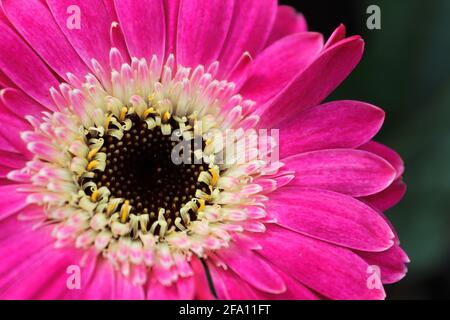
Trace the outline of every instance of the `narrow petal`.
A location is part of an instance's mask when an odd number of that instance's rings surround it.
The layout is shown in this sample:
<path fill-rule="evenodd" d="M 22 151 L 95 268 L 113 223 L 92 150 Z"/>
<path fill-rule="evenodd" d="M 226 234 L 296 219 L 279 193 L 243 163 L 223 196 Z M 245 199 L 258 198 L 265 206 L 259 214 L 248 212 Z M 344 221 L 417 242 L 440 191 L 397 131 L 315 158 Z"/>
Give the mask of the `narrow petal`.
<path fill-rule="evenodd" d="M 369 274 L 367 272 L 369 265 L 361 258 L 349 250 L 342 248 L 292 232 L 276 226 L 272 226 L 263 234 L 255 236 L 263 247 L 260 253 L 275 265 L 294 278 L 327 298 L 339 300 L 350 300 L 385 299 L 385 293 L 382 287 L 370 289 L 368 285 Z"/>
<path fill-rule="evenodd" d="M 366 144 L 360 147 L 360 149 L 370 152 L 379 156 L 386 160 L 395 168 L 397 173 L 396 178 L 398 178 L 403 175 L 405 168 L 404 163 L 401 157 L 397 152 L 390 148 L 382 144 L 372 141 L 371 141 Z"/>
<path fill-rule="evenodd" d="M 257 55 L 264 46 L 274 23 L 277 4 L 276 0 L 248 0 L 246 1 L 236 1 L 231 26 L 225 44 L 219 59 L 221 71 L 225 75 L 231 70 L 245 52 L 248 52 L 252 57 L 256 57 Z"/>
<path fill-rule="evenodd" d="M 296 172 L 295 178 L 292 180 L 291 185 L 316 188 L 335 191 L 357 197 L 360 197 L 375 194 L 387 188 L 394 180 L 396 175 L 396 171 L 387 161 L 380 157 L 369 152 L 351 149 L 335 149 L 333 150 L 323 150 L 310 152 L 296 155 L 282 160 L 286 167 Z"/>
<path fill-rule="evenodd" d="M 45 5 L 40 0 L 7 0 L 2 2 L 5 11 L 8 17 L 18 31 L 49 66 L 59 74 L 63 78 L 67 80 L 66 73 L 69 72 L 81 77 L 87 74 L 89 70 L 72 47 L 63 34 Z"/>
<path fill-rule="evenodd" d="M 280 147 L 280 157 L 282 158 L 303 152 L 324 149 L 347 148 L 355 148 L 360 146 L 371 140 L 380 129 L 384 121 L 384 112 L 380 109 L 369 104 L 355 101 L 336 101 L 311 108 L 300 113 L 282 124 L 279 131 Z"/>
<path fill-rule="evenodd" d="M 27 206 L 26 199 L 27 195 L 26 193 L 18 192 L 17 189 L 21 185 L 2 185 L 0 188 L 0 221 L 19 211 Z"/>
<path fill-rule="evenodd" d="M 162 0 L 142 0 L 138 1 L 128 0 L 115 0 L 115 6 L 121 28 L 123 31 L 128 50 L 132 57 L 145 58 L 150 61 L 152 56 L 156 55 L 161 63 L 164 57 L 166 31 L 165 28 L 164 8 Z"/>
<path fill-rule="evenodd" d="M 286 36 L 300 32 L 304 32 L 308 29 L 306 21 L 303 15 L 299 13 L 293 8 L 289 6 L 283 5 L 278 7 L 276 19 L 272 30 L 269 38 L 266 45 L 270 45 L 276 41 Z"/>
<path fill-rule="evenodd" d="M 363 54 L 364 43 L 358 35 L 339 42 L 321 53 L 319 57 L 303 72 L 299 75 L 281 92 L 271 101 L 259 109 L 258 113 L 262 115 L 260 126 L 264 128 L 276 127 L 283 119 L 287 119 L 307 108 L 318 104 L 337 88 L 340 83 L 347 77 L 359 62 Z"/>
<path fill-rule="evenodd" d="M 0 135 L 0 150 L 8 152 L 17 153 L 18 151 L 11 143 L 10 141 L 5 138 L 4 137 L 1 133 Z"/>
<path fill-rule="evenodd" d="M 91 61 L 94 57 L 106 70 L 109 65 L 110 38 L 109 33 L 112 21 L 112 17 L 110 17 L 102 0 L 92 0 L 88 1 L 78 0 L 47 0 L 47 3 L 58 25 L 66 37 L 83 61 L 89 66 L 91 66 Z M 76 18 L 79 13 L 80 26 L 79 30 L 76 25 L 69 24 L 69 19 Z M 75 10 L 71 11 L 69 9 L 79 7 L 79 12 Z"/>
<path fill-rule="evenodd" d="M 217 267 L 210 263 L 209 262 L 209 267 L 214 284 L 215 289 L 217 293 L 219 299 L 234 300 L 254 300 L 258 299 L 258 295 L 257 290 L 252 287 L 242 280 L 236 273 L 229 269 L 225 271 L 223 268 Z"/>
<path fill-rule="evenodd" d="M 361 200 L 365 201 L 379 210 L 384 212 L 397 205 L 404 196 L 406 194 L 407 188 L 406 184 L 400 179 L 398 179 L 387 188 L 379 193 L 369 196 L 361 198 Z"/>
<path fill-rule="evenodd" d="M 31 125 L 22 118 L 12 112 L 4 106 L 3 102 L 0 99 L 0 123 L 2 124 L 0 127 L 0 135 L 8 141 L 26 157 L 31 158 L 31 154 L 26 148 L 25 144 L 21 138 L 20 135 L 21 132 L 31 130 Z"/>
<path fill-rule="evenodd" d="M 182 0 L 180 7 L 180 12 L 178 25 L 177 48 L 177 57 L 180 64 L 191 67 L 201 64 L 205 66 L 209 66 L 213 62 L 217 60 L 225 42 L 233 15 L 234 0 L 227 1 L 219 0 L 211 0 L 207 1 L 201 0 Z"/>
<path fill-rule="evenodd" d="M 151 276 L 150 280 L 148 284 L 147 295 L 147 299 L 152 300 L 178 300 L 179 296 L 178 293 L 178 289 L 176 285 L 174 284 L 167 286 L 162 285 L 156 278 L 155 276 Z"/>
<path fill-rule="evenodd" d="M 166 33 L 166 57 L 171 54 L 176 54 L 176 41 L 177 37 L 178 25 L 179 12 L 181 0 L 164 0 L 165 15 Z"/>
<path fill-rule="evenodd" d="M 363 203 L 350 197 L 327 191 L 292 187 L 288 186 L 272 194 L 265 209 L 275 215 L 277 223 L 293 230 L 312 237 L 342 246 L 364 251 L 373 251 L 378 252 L 388 249 L 394 244 L 393 240 L 395 236 L 389 226 L 377 212 Z"/>
<path fill-rule="evenodd" d="M 241 94 L 248 99 L 251 99 L 262 105 L 284 89 L 294 78 L 304 71 L 315 58 L 320 51 L 323 45 L 323 39 L 321 35 L 317 33 L 302 33 L 286 37 L 275 43 L 263 51 L 254 61 L 250 68 L 248 78 L 241 90 Z"/>
<path fill-rule="evenodd" d="M 39 104 L 27 96 L 22 92 L 18 90 L 10 88 L 0 90 L 0 99 L 3 103 L 10 111 L 14 113 L 19 117 L 23 119 L 28 115 L 32 115 L 38 117 L 42 117 L 42 111 L 48 111 L 47 108 Z"/>
<path fill-rule="evenodd" d="M 116 272 L 110 262 L 102 258 L 96 265 L 95 272 L 90 282 L 86 284 L 81 283 L 81 290 L 79 294 L 81 299 L 92 300 L 108 300 L 114 298 L 115 286 L 115 282 Z"/>
<path fill-rule="evenodd" d="M 362 252 L 357 252 L 369 265 L 380 268 L 381 277 L 382 281 L 387 284 L 391 284 L 395 283 L 399 281 L 405 276 L 407 272 L 407 268 L 406 264 L 410 262 L 410 261 L 406 253 L 401 249 L 399 245 L 394 245 L 393 247 L 383 252 L 378 253 Z"/>
<path fill-rule="evenodd" d="M 218 254 L 231 269 L 244 280 L 254 287 L 264 292 L 275 294 L 284 292 L 286 289 L 285 285 L 282 279 L 270 266 L 270 265 L 256 255 L 256 254 L 249 250 L 241 249 L 234 245 L 233 245 L 227 250 L 220 251 Z"/>
<path fill-rule="evenodd" d="M 52 86 L 57 87 L 59 83 L 47 67 L 24 41 L 6 25 L 0 21 L 0 41 L 2 44 L 2 50 L 0 50 L 0 68 L 5 75 L 15 83 L 20 88 L 35 100 L 53 110 L 54 106 L 49 90 Z"/>
<path fill-rule="evenodd" d="M 277 270 L 278 274 L 282 277 L 286 285 L 287 289 L 285 293 L 274 295 L 262 293 L 261 294 L 260 298 L 266 300 L 317 300 L 321 298 L 310 289 L 305 286 L 301 283 L 292 277 L 288 275 L 283 272 Z"/>

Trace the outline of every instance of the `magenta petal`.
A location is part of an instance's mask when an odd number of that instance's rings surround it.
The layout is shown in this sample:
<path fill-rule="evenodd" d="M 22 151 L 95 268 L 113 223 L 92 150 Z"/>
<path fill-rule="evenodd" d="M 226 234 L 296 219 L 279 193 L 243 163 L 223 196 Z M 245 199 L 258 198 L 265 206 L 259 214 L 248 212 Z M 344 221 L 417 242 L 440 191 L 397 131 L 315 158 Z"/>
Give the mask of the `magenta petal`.
<path fill-rule="evenodd" d="M 161 63 L 164 57 L 165 43 L 166 32 L 165 27 L 164 9 L 162 0 L 142 0 L 138 1 L 130 0 L 115 0 L 115 5 L 121 28 L 123 31 L 128 50 L 132 57 L 145 58 L 150 61 L 152 56 L 156 55 Z"/>
<path fill-rule="evenodd" d="M 19 153 L 15 153 L 4 151 L 0 151 L 0 163 L 3 167 L 7 167 L 11 169 L 9 170 L 16 169 L 20 169 L 24 167 L 27 160 L 23 155 Z"/>
<path fill-rule="evenodd" d="M 0 150 L 3 151 L 15 153 L 19 152 L 18 151 L 12 144 L 9 140 L 8 140 L 1 134 L 0 135 Z M 1 130 L 0 132 L 1 133 Z"/>
<path fill-rule="evenodd" d="M 256 57 L 259 52 L 263 48 L 271 30 L 274 22 L 277 5 L 277 1 L 273 0 L 249 0 L 245 1 L 236 1 L 235 4 L 233 17 L 229 32 L 223 49 L 220 55 L 220 67 L 224 75 L 228 73 L 238 61 L 245 52 L 248 52 L 252 57 Z"/>
<path fill-rule="evenodd" d="M 250 68 L 247 80 L 241 89 L 241 93 L 244 97 L 255 101 L 259 104 L 264 103 L 272 98 L 281 91 L 313 61 L 322 48 L 323 44 L 323 40 L 322 35 L 315 33 L 299 33 L 282 39 L 265 49 L 254 61 Z"/>
<path fill-rule="evenodd" d="M 395 283 L 399 281 L 405 276 L 407 272 L 407 268 L 406 264 L 410 262 L 409 258 L 403 250 L 398 245 L 394 245 L 393 247 L 383 252 L 377 253 L 361 252 L 357 252 L 369 265 L 374 266 L 380 268 L 381 278 L 383 282 L 387 284 L 391 284 Z"/>
<path fill-rule="evenodd" d="M 241 249 L 235 245 L 231 245 L 229 249 L 218 252 L 218 254 L 227 265 L 238 275 L 244 280 L 254 287 L 264 292 L 269 293 L 276 294 L 284 292 L 286 289 L 285 285 L 281 277 L 273 269 L 269 264 L 260 258 L 253 252 L 249 250 Z"/>
<path fill-rule="evenodd" d="M 165 15 L 166 33 L 166 58 L 170 54 L 176 54 L 176 44 L 178 25 L 179 10 L 180 6 L 181 0 L 164 0 Z"/>
<path fill-rule="evenodd" d="M 394 235 L 390 227 L 377 212 L 360 201 L 342 194 L 321 190 L 307 189 L 288 186 L 272 194 L 266 208 L 270 212 L 277 218 L 277 223 L 297 232 L 332 243 L 358 250 L 379 252 L 390 248 L 393 244 Z"/>
<path fill-rule="evenodd" d="M 234 5 L 235 1 L 211 0 L 206 1 L 202 0 L 182 0 L 180 7 L 177 41 L 177 55 L 178 63 L 185 66 L 194 67 L 200 64 L 208 66 L 219 58 L 219 55 L 225 42 L 232 18 Z"/>
<path fill-rule="evenodd" d="M 62 298 L 67 291 L 68 290 L 66 284 L 67 275 L 65 272 L 67 267 L 74 263 L 68 256 L 60 253 L 56 254 L 55 255 L 54 248 L 49 247 L 46 251 L 41 252 L 41 259 L 45 259 L 45 261 L 40 260 L 39 264 L 34 266 L 34 268 L 23 270 L 16 283 L 13 284 L 0 291 L 0 296 L 4 299 L 36 299 L 41 300 Z"/>
<path fill-rule="evenodd" d="M 266 45 L 270 45 L 276 41 L 288 35 L 300 32 L 304 32 L 308 29 L 306 21 L 302 14 L 299 14 L 293 7 L 283 5 L 278 7 L 276 19 L 272 30 L 269 38 Z"/>
<path fill-rule="evenodd" d="M 14 83 L 0 70 L 0 89 L 5 88 L 12 88 L 16 87 Z"/>
<path fill-rule="evenodd" d="M 0 92 L 0 99 L 3 103 L 10 111 L 14 113 L 19 117 L 23 119 L 28 115 L 32 115 L 37 117 L 41 117 L 43 111 L 48 111 L 47 108 L 39 104 L 27 96 L 22 92 L 18 90 L 10 88 L 6 88 Z"/>
<path fill-rule="evenodd" d="M 209 263 L 208 265 L 211 275 L 218 298 L 224 300 L 250 300 L 261 299 L 262 293 L 259 293 L 260 297 L 258 297 L 257 290 L 249 285 L 239 277 L 236 273 L 229 269 L 225 271 L 223 268 L 214 266 L 213 264 Z"/>
<path fill-rule="evenodd" d="M 379 156 L 386 160 L 395 168 L 397 173 L 396 178 L 398 178 L 403 175 L 405 168 L 404 163 L 402 159 L 398 153 L 392 149 L 382 144 L 372 141 L 371 141 L 366 144 L 360 147 L 360 149 L 370 152 Z"/>
<path fill-rule="evenodd" d="M 165 286 L 160 283 L 155 276 L 151 276 L 150 280 L 148 284 L 147 294 L 146 295 L 148 300 L 178 300 L 179 298 L 178 289 L 175 283 L 169 286 Z"/>
<path fill-rule="evenodd" d="M 379 193 L 369 196 L 360 199 L 368 203 L 376 208 L 381 211 L 385 211 L 397 205 L 404 196 L 407 190 L 406 184 L 400 179 L 398 179 L 391 185 L 386 189 Z"/>
<path fill-rule="evenodd" d="M 211 300 L 215 298 L 212 293 L 209 287 L 208 279 L 204 268 L 200 260 L 195 256 L 193 256 L 190 262 L 190 265 L 193 271 L 193 275 L 195 283 L 196 289 L 196 294 L 194 298 L 204 300 Z"/>
<path fill-rule="evenodd" d="M 56 21 L 68 40 L 81 58 L 88 66 L 91 66 L 91 61 L 94 57 L 104 68 L 108 68 L 109 64 L 109 53 L 111 45 L 110 40 L 109 33 L 112 20 L 107 11 L 102 0 L 92 0 L 88 1 L 80 0 L 47 0 L 47 3 Z M 78 6 L 80 11 L 80 28 L 69 29 L 67 26 L 69 14 L 67 12 L 68 8 L 72 6 Z M 71 12 L 72 16 L 75 13 Z"/>
<path fill-rule="evenodd" d="M 324 51 L 320 55 L 306 70 L 299 75 L 281 92 L 269 103 L 261 107 L 257 112 L 262 115 L 260 126 L 264 128 L 276 127 L 283 119 L 287 119 L 307 108 L 318 104 L 337 88 L 337 87 L 351 72 L 359 62 L 362 56 L 364 45 L 363 41 L 360 37 L 356 36 L 344 40 Z"/>
<path fill-rule="evenodd" d="M 133 285 L 130 279 L 125 277 L 120 274 L 117 274 L 116 277 L 115 294 L 114 299 L 121 300 L 145 300 L 145 294 L 144 290 L 142 286 L 137 286 Z"/>
<path fill-rule="evenodd" d="M 21 185 L 2 185 L 0 188 L 0 221 L 19 211 L 27 206 L 26 199 L 27 195 L 26 193 L 18 192 L 17 189 Z"/>
<path fill-rule="evenodd" d="M 385 189 L 394 181 L 396 174 L 395 169 L 384 159 L 374 154 L 364 151 L 349 149 L 336 149 L 332 150 L 323 150 L 310 152 L 296 155 L 282 160 L 288 170 L 295 170 L 296 174 L 290 185 L 316 188 L 335 191 L 357 197 L 372 195 L 377 193 Z"/>
<path fill-rule="evenodd" d="M 45 5 L 40 0 L 8 0 L 2 2 L 5 11 L 8 17 L 18 31 L 51 68 L 57 72 L 61 77 L 67 80 L 66 73 L 70 72 L 78 76 L 83 76 L 89 72 L 87 67 L 83 62 L 67 40 L 56 23 Z"/>
<path fill-rule="evenodd" d="M 104 259 L 99 259 L 92 277 L 89 283 L 82 283 L 81 286 L 80 298 L 88 300 L 97 300 L 112 299 L 116 290 L 115 280 L 116 276 L 116 271 L 110 262 Z"/>
<path fill-rule="evenodd" d="M 0 69 L 21 89 L 38 102 L 52 109 L 54 104 L 51 98 L 49 90 L 52 86 L 57 87 L 59 83 L 47 67 L 33 51 L 30 47 L 28 47 L 22 39 L 6 25 L 0 22 L 0 41 L 2 44 L 2 48 L 0 51 Z"/>
<path fill-rule="evenodd" d="M 342 23 L 332 34 L 326 43 L 325 48 L 325 49 L 329 48 L 334 45 L 341 41 L 345 38 L 346 34 L 346 29 L 344 25 Z"/>
<path fill-rule="evenodd" d="M 274 295 L 261 293 L 261 298 L 265 300 L 273 300 L 271 299 L 278 300 L 316 300 L 320 299 L 318 295 L 313 292 L 308 288 L 298 281 L 283 272 L 277 271 L 283 279 L 286 285 L 287 289 L 285 293 Z"/>
<path fill-rule="evenodd" d="M 31 154 L 26 148 L 24 141 L 21 139 L 20 134 L 21 132 L 31 130 L 31 125 L 22 118 L 8 110 L 0 100 L 0 123 L 2 124 L 0 127 L 0 135 L 8 141 L 26 157 L 31 159 Z M 16 168 L 16 166 L 13 167 Z"/>
<path fill-rule="evenodd" d="M 304 152 L 323 149 L 346 148 L 356 148 L 371 140 L 380 129 L 384 120 L 384 113 L 381 109 L 366 103 L 354 101 L 335 101 L 308 109 L 296 115 L 287 121 L 284 121 L 280 127 L 279 133 L 280 145 L 279 144 L 281 158 Z"/>
<path fill-rule="evenodd" d="M 177 286 L 178 296 L 180 300 L 193 300 L 195 295 L 196 286 L 195 282 L 194 277 L 189 277 L 185 278 L 180 278 L 178 279 L 176 284 Z"/>
<path fill-rule="evenodd" d="M 369 289 L 368 282 L 368 264 L 356 254 L 347 249 L 328 244 L 276 226 L 272 226 L 264 233 L 256 236 L 263 247 L 261 254 L 282 270 L 305 285 L 324 296 L 331 299 L 342 300 L 348 300 L 385 299 L 385 294 L 382 287 Z"/>

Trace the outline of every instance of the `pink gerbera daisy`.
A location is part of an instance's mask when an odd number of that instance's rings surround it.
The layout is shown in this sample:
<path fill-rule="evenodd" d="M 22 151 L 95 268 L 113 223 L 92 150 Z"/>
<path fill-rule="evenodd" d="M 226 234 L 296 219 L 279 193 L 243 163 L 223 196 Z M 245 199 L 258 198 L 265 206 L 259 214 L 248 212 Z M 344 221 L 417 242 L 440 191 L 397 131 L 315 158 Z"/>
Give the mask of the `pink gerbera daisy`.
<path fill-rule="evenodd" d="M 405 274 L 408 259 L 383 212 L 399 202 L 405 191 L 402 159 L 391 149 L 371 141 L 383 124 L 384 114 L 380 108 L 354 100 L 320 104 L 349 74 L 361 59 L 364 44 L 359 36 L 345 38 L 345 27 L 339 27 L 325 44 L 319 33 L 307 32 L 305 20 L 290 7 L 278 6 L 276 0 L 112 0 L 2 0 L 0 19 L 0 196 L 0 298 L 71 299 L 319 299 L 384 299 L 383 285 L 399 281 Z M 187 153 L 198 161 L 174 163 L 173 152 L 179 145 L 173 136 L 196 147 Z M 223 142 L 223 132 L 236 132 L 230 143 L 244 146 L 232 154 Z M 79 284 L 67 281 L 75 267 L 80 266 Z M 266 139 L 260 139 L 260 129 L 280 129 Z"/>

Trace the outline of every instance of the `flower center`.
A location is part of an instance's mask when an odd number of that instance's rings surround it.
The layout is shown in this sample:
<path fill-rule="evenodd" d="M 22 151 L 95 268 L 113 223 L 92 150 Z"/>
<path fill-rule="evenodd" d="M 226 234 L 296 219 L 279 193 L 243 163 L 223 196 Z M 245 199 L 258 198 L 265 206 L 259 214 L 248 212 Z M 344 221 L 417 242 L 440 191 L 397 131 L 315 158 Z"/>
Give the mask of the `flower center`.
<path fill-rule="evenodd" d="M 177 164 L 172 161 L 172 153 L 178 142 L 173 140 L 170 135 L 164 135 L 158 127 L 150 129 L 147 123 L 134 114 L 130 119 L 132 123 L 131 129 L 120 137 L 110 136 L 106 137 L 100 152 L 106 154 L 106 165 L 104 171 L 98 170 L 91 179 L 85 179 L 84 183 L 91 181 L 95 183 L 98 189 L 105 186 L 110 191 L 112 197 L 125 199 L 130 207 L 130 214 L 141 215 L 148 215 L 150 225 L 156 221 L 160 210 L 164 210 L 164 215 L 169 229 L 173 226 L 176 218 L 180 217 L 180 211 L 195 195 L 197 188 L 207 193 L 208 187 L 205 183 L 198 181 L 200 173 L 205 171 L 206 166 L 201 159 L 194 164 Z M 178 123 L 173 119 L 167 122 L 173 129 L 177 129 Z M 189 212 L 191 221 L 196 220 L 196 215 L 193 211 Z M 189 158 L 193 159 L 193 150 L 197 149 L 193 146 L 190 151 Z M 93 192 L 88 192 L 91 197 Z"/>

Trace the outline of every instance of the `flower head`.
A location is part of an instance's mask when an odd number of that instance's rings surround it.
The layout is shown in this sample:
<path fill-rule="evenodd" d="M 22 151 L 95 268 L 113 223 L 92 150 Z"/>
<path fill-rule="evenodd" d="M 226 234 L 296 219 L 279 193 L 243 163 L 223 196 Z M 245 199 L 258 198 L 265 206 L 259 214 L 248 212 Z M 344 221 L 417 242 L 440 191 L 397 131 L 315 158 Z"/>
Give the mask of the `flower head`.
<path fill-rule="evenodd" d="M 325 44 L 320 34 L 307 31 L 304 19 L 289 7 L 277 6 L 276 1 L 125 0 L 107 1 L 4 1 L 0 27 L 0 39 L 4 46 L 0 55 L 0 116 L 2 123 L 0 145 L 1 192 L 0 207 L 0 255 L 8 258 L 0 263 L 0 296 L 8 298 L 52 298 L 185 299 L 198 298 L 263 299 L 274 298 L 297 299 L 384 299 L 383 283 L 394 283 L 405 275 L 407 258 L 383 212 L 399 201 L 404 193 L 402 160 L 395 152 L 371 140 L 381 128 L 385 113 L 375 106 L 353 100 L 320 104 L 357 65 L 364 49 L 360 37 L 345 38 L 345 28 L 340 26 Z M 81 288 L 67 289 L 67 266 L 81 266 Z M 79 26 L 67 23 L 69 6 L 79 8 Z"/>

